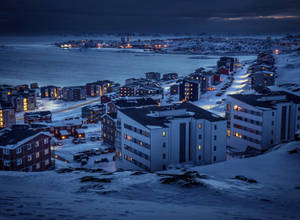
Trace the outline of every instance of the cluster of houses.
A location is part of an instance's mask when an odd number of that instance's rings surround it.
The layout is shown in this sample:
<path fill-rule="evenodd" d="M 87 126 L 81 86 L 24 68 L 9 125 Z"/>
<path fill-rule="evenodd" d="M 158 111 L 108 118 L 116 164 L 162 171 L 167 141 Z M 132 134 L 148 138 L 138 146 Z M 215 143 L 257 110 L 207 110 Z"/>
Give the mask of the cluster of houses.
<path fill-rule="evenodd" d="M 259 92 L 266 90 L 268 86 L 272 86 L 275 84 L 276 74 L 275 60 L 273 55 L 270 53 L 260 53 L 257 57 L 257 59 L 254 64 L 251 65 L 248 69 L 248 73 L 250 74 L 251 82 L 251 88 Z"/>

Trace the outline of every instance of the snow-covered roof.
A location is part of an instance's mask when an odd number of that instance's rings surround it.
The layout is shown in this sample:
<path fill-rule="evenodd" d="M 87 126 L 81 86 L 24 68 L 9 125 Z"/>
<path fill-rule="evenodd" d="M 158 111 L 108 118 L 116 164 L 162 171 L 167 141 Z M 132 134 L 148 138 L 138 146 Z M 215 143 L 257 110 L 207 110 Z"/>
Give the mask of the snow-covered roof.
<path fill-rule="evenodd" d="M 63 135 L 69 135 L 68 131 L 64 130 L 60 130 L 60 134 Z"/>

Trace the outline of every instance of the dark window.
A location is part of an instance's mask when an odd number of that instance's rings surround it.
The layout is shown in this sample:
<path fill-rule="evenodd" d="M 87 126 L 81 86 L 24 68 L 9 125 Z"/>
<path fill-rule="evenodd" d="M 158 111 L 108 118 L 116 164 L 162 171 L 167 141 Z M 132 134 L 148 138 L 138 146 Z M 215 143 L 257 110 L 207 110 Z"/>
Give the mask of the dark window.
<path fill-rule="evenodd" d="M 163 165 L 162 168 L 164 170 L 166 170 L 166 165 Z"/>
<path fill-rule="evenodd" d="M 214 156 L 214 161 L 216 161 L 216 156 Z"/>
<path fill-rule="evenodd" d="M 272 116 L 276 115 L 274 114 L 276 113 L 272 112 Z"/>
<path fill-rule="evenodd" d="M 217 140 L 217 136 L 215 134 L 214 139 L 215 140 Z"/>
<path fill-rule="evenodd" d="M 218 129 L 217 128 L 217 125 L 214 125 L 214 130 Z"/>
<path fill-rule="evenodd" d="M 202 135 L 200 133 L 198 137 L 200 138 L 198 139 L 202 139 Z"/>
<path fill-rule="evenodd" d="M 214 151 L 216 151 L 216 146 L 214 146 Z"/>
<path fill-rule="evenodd" d="M 162 156 L 163 159 L 166 159 L 166 155 L 165 152 Z"/>
<path fill-rule="evenodd" d="M 274 126 L 274 121 L 272 121 L 272 126 Z"/>
<path fill-rule="evenodd" d="M 198 160 L 201 160 L 202 159 L 200 154 L 198 157 Z"/>
<path fill-rule="evenodd" d="M 166 143 L 164 141 L 162 147 L 165 148 L 166 147 Z"/>

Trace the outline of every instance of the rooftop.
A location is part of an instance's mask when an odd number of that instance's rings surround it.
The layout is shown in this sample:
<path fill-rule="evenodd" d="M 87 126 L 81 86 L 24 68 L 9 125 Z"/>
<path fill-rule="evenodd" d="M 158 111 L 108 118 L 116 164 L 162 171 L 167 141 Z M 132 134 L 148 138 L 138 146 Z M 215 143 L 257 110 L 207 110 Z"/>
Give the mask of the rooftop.
<path fill-rule="evenodd" d="M 25 143 L 24 141 L 27 141 L 27 139 L 36 135 L 41 132 L 39 132 L 31 128 L 30 126 L 26 125 L 15 125 L 10 128 L 4 129 L 0 131 L 0 147 L 13 147 L 19 145 L 22 141 Z"/>
<path fill-rule="evenodd" d="M 145 126 L 157 126 L 166 127 L 168 122 L 174 118 L 181 118 L 192 117 L 198 119 L 205 119 L 212 122 L 217 121 L 225 120 L 225 119 L 208 111 L 205 110 L 190 103 L 183 103 L 178 105 L 162 106 L 157 106 L 141 108 L 135 108 L 121 109 L 120 111 L 139 123 Z"/>
<path fill-rule="evenodd" d="M 255 106 L 266 108 L 274 108 L 275 105 L 279 103 L 290 102 L 296 103 L 299 104 L 300 102 L 300 96 L 298 96 L 294 94 L 283 91 L 274 91 L 267 94 L 258 95 L 252 94 L 240 94 L 230 95 L 231 97 L 236 99 L 242 102 L 246 103 L 250 105 Z"/>
<path fill-rule="evenodd" d="M 121 108 L 137 107 L 146 106 L 153 106 L 158 105 L 157 101 L 151 98 L 141 98 L 139 99 L 120 99 L 116 100 L 115 105 Z"/>

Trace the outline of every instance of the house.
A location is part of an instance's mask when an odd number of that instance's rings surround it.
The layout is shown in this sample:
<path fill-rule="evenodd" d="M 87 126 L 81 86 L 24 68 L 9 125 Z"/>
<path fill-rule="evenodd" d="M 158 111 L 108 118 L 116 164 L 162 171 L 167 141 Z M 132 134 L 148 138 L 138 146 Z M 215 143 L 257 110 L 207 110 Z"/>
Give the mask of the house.
<path fill-rule="evenodd" d="M 11 104 L 3 102 L 0 102 L 0 129 L 9 127 L 15 124 L 16 124 L 16 120 L 15 111 Z"/>
<path fill-rule="evenodd" d="M 188 162 L 192 162 L 199 165 L 209 164 L 226 160 L 226 120 L 194 105 L 190 103 L 183 103 L 178 105 L 137 108 L 119 109 L 117 115 L 117 134 L 115 142 L 117 162 L 116 163 L 117 167 L 127 170 L 144 170 L 151 171 L 164 170 L 170 165 L 174 165 Z"/>
<path fill-rule="evenodd" d="M 102 118 L 102 133 L 103 143 L 111 146 L 114 148 L 116 132 L 117 113 L 106 113 Z"/>
<path fill-rule="evenodd" d="M 245 152 L 248 147 L 253 148 L 261 152 L 268 150 L 272 146 L 285 142 L 294 140 L 296 130 L 300 129 L 300 97 L 290 93 L 282 91 L 278 91 L 267 94 L 256 95 L 252 94 L 247 94 L 229 95 L 226 100 L 226 117 L 228 121 L 227 128 L 227 145 L 239 152 Z"/>
<path fill-rule="evenodd" d="M 86 90 L 85 86 L 73 86 L 69 87 L 64 87 L 62 90 L 63 100 L 66 101 L 74 101 L 85 100 L 86 98 Z"/>
<path fill-rule="evenodd" d="M 53 166 L 51 159 L 52 152 L 51 151 L 51 136 L 47 133 L 43 132 L 39 132 L 33 129 L 29 128 L 29 126 L 16 125 L 11 128 L 7 128 L 0 131 L 0 170 L 21 171 L 42 171 L 47 170 Z"/>
<path fill-rule="evenodd" d="M 105 114 L 106 110 L 106 108 L 104 104 L 97 104 L 99 105 L 94 105 L 86 106 L 82 107 L 82 118 L 86 118 L 87 119 L 89 123 L 96 123 L 100 120 L 102 115 Z"/>
<path fill-rule="evenodd" d="M 24 113 L 24 123 L 28 123 L 29 124 L 35 122 L 48 122 L 46 123 L 52 122 L 52 113 L 49 111 L 41 111 L 37 112 L 28 112 Z"/>
<path fill-rule="evenodd" d="M 61 140 L 67 139 L 71 136 L 72 136 L 70 132 L 66 130 L 59 130 L 58 133 L 59 134 L 55 136 Z"/>
<path fill-rule="evenodd" d="M 61 98 L 62 94 L 62 89 L 59 87 L 54 86 L 50 85 L 49 86 L 41 87 L 40 90 L 41 94 L 41 98 Z"/>
<path fill-rule="evenodd" d="M 157 72 L 147 72 L 146 74 L 145 72 L 146 79 L 151 80 L 159 81 L 161 76 L 161 74 Z"/>
<path fill-rule="evenodd" d="M 178 79 L 178 73 L 165 73 L 167 74 L 163 74 L 162 79 L 163 81 L 176 80 Z"/>
<path fill-rule="evenodd" d="M 81 138 L 85 137 L 85 131 L 82 129 L 75 129 L 74 133 L 74 137 L 77 138 Z"/>

